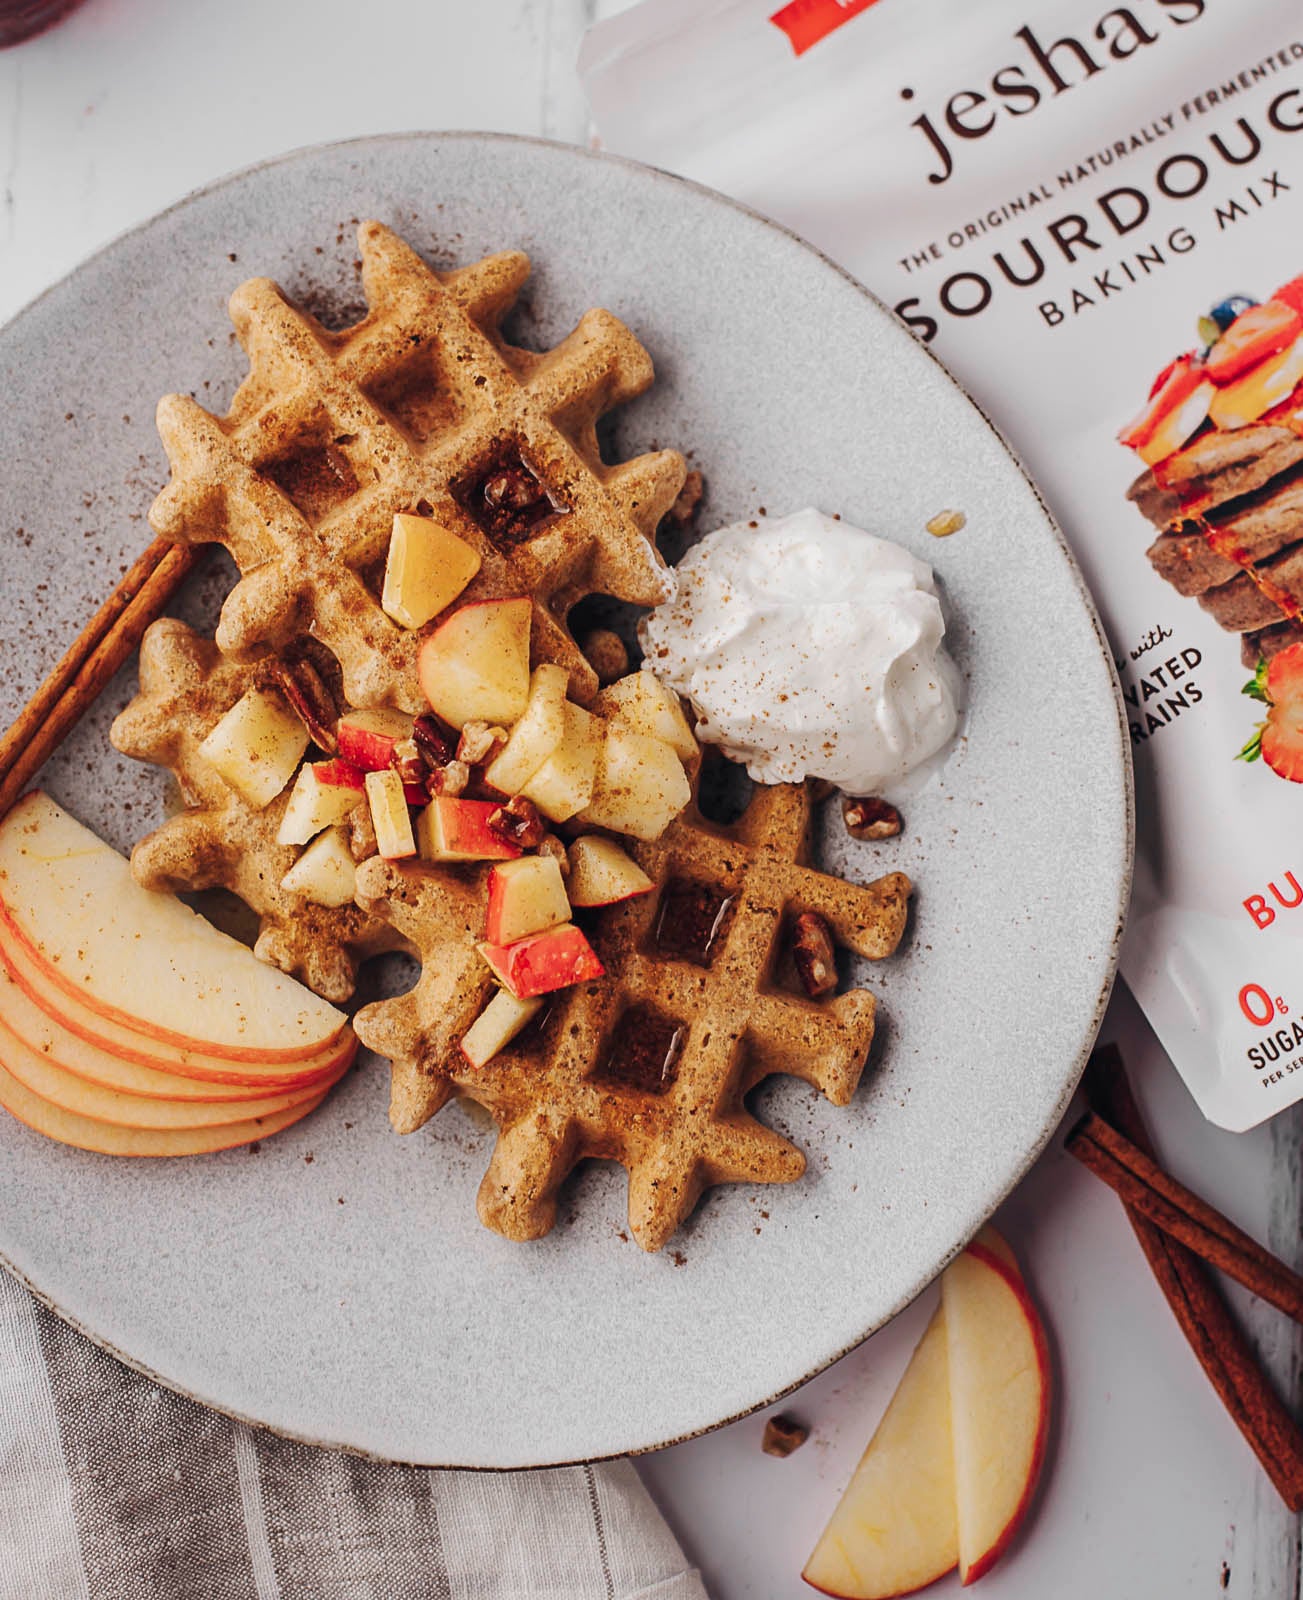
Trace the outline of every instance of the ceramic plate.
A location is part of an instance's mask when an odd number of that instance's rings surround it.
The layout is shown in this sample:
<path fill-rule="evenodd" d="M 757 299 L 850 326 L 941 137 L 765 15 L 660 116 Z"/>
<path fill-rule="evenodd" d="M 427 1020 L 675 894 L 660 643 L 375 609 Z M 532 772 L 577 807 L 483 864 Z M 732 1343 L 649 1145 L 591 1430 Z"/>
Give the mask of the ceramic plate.
<path fill-rule="evenodd" d="M 799 239 L 714 194 L 658 172 L 569 148 L 503 137 L 434 134 L 372 139 L 297 153 L 204 190 L 107 248 L 0 332 L 0 391 L 5 397 L 0 723 L 7 723 L 149 533 L 144 515 L 167 470 L 151 424 L 156 397 L 182 389 L 223 410 L 245 367 L 223 309 L 240 280 L 264 273 L 334 320 L 361 308 L 352 228 L 357 217 L 381 218 L 442 267 L 509 246 L 527 249 L 535 270 L 512 330 L 524 343 L 553 344 L 594 304 L 625 318 L 655 357 L 657 386 L 617 417 L 612 446 L 620 454 L 677 444 L 705 471 L 709 525 L 815 504 L 902 543 L 938 567 L 969 702 L 964 733 L 941 773 L 909 803 L 905 836 L 882 846 L 848 842 L 836 817 L 824 831 L 824 863 L 861 880 L 899 866 L 918 885 L 909 934 L 899 956 L 864 972 L 884 1019 L 861 1090 L 841 1111 L 790 1079 L 758 1093 L 760 1114 L 809 1153 L 808 1175 L 786 1188 L 715 1190 L 663 1254 L 647 1257 L 625 1235 L 623 1172 L 593 1165 L 569 1185 L 556 1231 L 539 1244 L 513 1245 L 479 1227 L 474 1202 L 492 1135 L 454 1105 L 413 1137 L 389 1132 L 385 1065 L 368 1059 L 310 1120 L 258 1148 L 178 1161 L 121 1161 L 68 1150 L 0 1120 L 0 1256 L 58 1312 L 129 1362 L 213 1406 L 301 1438 L 413 1462 L 489 1467 L 544 1464 L 644 1449 L 711 1427 L 776 1397 L 843 1353 L 920 1292 L 1022 1175 L 1058 1121 L 1091 1045 L 1111 983 L 1131 853 L 1129 767 L 1113 672 L 1093 607 L 1046 508 L 1003 441 L 942 368 L 858 285 Z M 45 774 L 49 790 L 123 850 L 161 818 L 165 779 L 112 753 L 105 730 L 134 688 L 124 672 Z M 180 610 L 211 624 L 225 579 L 196 582 Z M 941 543 L 924 532 L 929 517 L 952 506 L 968 513 L 964 531 Z"/>

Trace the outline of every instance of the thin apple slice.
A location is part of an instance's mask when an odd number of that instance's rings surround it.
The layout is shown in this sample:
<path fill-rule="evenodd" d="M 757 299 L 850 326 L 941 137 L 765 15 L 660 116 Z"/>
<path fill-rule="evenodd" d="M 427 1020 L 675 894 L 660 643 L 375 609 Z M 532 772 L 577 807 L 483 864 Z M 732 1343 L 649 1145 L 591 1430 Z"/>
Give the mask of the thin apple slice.
<path fill-rule="evenodd" d="M 42 793 L 26 796 L 0 824 L 0 917 L 11 937 L 41 965 L 55 984 L 104 1016 L 171 1044 L 236 1060 L 288 1065 L 319 1053 L 344 1030 L 345 1015 L 292 979 L 258 961 L 247 948 L 220 932 L 173 896 L 145 890 L 134 881 L 127 861 Z"/>
<path fill-rule="evenodd" d="M 115 1156 L 164 1157 L 204 1154 L 265 1139 L 309 1115 L 325 1097 L 324 1093 L 274 1115 L 216 1127 L 171 1129 L 129 1128 L 101 1122 L 58 1107 L 34 1094 L 0 1065 L 0 1106 L 29 1128 L 53 1140 L 83 1150 Z"/>
<path fill-rule="evenodd" d="M 244 1101 L 259 1095 L 282 1094 L 304 1095 L 319 1091 L 325 1080 L 346 1067 L 352 1053 L 339 1055 L 328 1070 L 285 1088 L 276 1085 L 215 1083 L 123 1059 L 75 1034 L 54 1019 L 29 997 L 7 966 L 0 959 L 0 1023 L 28 1047 L 64 1070 L 103 1088 L 144 1098 L 205 1103 Z"/>
<path fill-rule="evenodd" d="M 293 1063 L 245 1061 L 170 1045 L 101 1015 L 51 980 L 47 972 L 13 938 L 0 918 L 0 969 L 33 1005 L 39 1008 L 53 1025 L 84 1044 L 140 1069 L 189 1078 L 199 1090 L 258 1092 L 285 1091 L 325 1079 L 357 1050 L 357 1039 L 349 1027 L 315 1055 Z M 117 1086 L 106 1078 L 96 1078 L 111 1087 Z M 207 1098 L 201 1091 L 194 1098 Z"/>
<path fill-rule="evenodd" d="M 565 730 L 565 707 L 569 676 L 566 668 L 550 663 L 545 663 L 535 668 L 530 681 L 529 699 L 524 712 L 511 731 L 507 744 L 485 771 L 485 783 L 504 795 L 515 795 L 552 754 L 562 740 Z"/>
<path fill-rule="evenodd" d="M 527 597 L 474 602 L 458 608 L 424 640 L 418 656 L 417 668 L 421 689 L 435 714 L 459 730 L 469 721 L 481 720 L 491 725 L 510 726 L 524 714 L 530 690 L 529 651 L 533 604 Z"/>
<path fill-rule="evenodd" d="M 953 1428 L 960 1573 L 965 1585 L 982 1577 L 1008 1547 L 1029 1506 L 1044 1457 L 1048 1428 L 1050 1386 L 1047 1343 L 1041 1322 L 1019 1274 L 982 1241 L 974 1241 L 942 1275 L 943 1306 L 948 1330 L 950 1404 Z"/>
<path fill-rule="evenodd" d="M 827 1594 L 855 1600 L 887 1600 L 924 1587 L 954 1568 L 959 1554 L 948 1383 L 947 1331 L 944 1311 L 939 1309 L 931 1320 L 882 1419 L 802 1574 L 808 1583 Z"/>
<path fill-rule="evenodd" d="M 20 1084 L 52 1105 L 93 1120 L 128 1128 L 217 1128 L 259 1117 L 273 1116 L 320 1097 L 329 1084 L 314 1084 L 306 1089 L 233 1101 L 202 1102 L 144 1097 L 98 1085 L 66 1070 L 50 1057 L 30 1047 L 0 1021 L 0 1062 Z"/>

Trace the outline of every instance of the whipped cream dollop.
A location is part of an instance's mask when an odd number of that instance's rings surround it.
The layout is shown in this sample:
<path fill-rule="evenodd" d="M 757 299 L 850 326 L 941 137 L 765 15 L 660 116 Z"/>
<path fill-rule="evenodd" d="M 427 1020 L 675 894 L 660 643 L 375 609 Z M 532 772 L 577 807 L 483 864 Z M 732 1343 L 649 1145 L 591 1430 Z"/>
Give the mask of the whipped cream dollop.
<path fill-rule="evenodd" d="M 677 566 L 677 594 L 646 616 L 639 630 L 649 668 L 692 702 L 699 716 L 698 735 L 741 762 L 758 782 L 777 783 L 818 776 L 853 794 L 878 794 L 934 755 L 953 737 L 958 721 L 958 672 L 942 645 L 945 628 L 931 568 L 900 546 L 808 508 L 789 516 L 727 526 L 703 538 Z"/>

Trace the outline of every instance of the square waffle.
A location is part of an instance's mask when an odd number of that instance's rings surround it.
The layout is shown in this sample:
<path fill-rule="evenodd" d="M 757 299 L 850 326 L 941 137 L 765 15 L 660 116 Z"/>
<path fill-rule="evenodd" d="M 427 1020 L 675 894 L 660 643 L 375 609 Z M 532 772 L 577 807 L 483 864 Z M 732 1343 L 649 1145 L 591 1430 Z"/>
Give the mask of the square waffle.
<path fill-rule="evenodd" d="M 814 809 L 808 784 L 758 789 L 741 819 L 729 827 L 708 822 L 694 804 L 655 842 L 633 846 L 634 857 L 656 885 L 653 893 L 587 915 L 585 923 L 607 977 L 556 993 L 546 1014 L 481 1069 L 471 1068 L 454 1046 L 490 992 L 487 970 L 475 976 L 473 918 L 450 954 L 442 887 L 426 867 L 371 861 L 362 867 L 358 898 L 376 916 L 389 917 L 422 958 L 422 979 L 410 994 L 366 1007 L 355 1020 L 362 1042 L 395 1060 L 395 1088 L 422 1084 L 440 1104 L 452 1087 L 490 1111 L 498 1125 L 498 1142 L 478 1196 L 483 1223 L 513 1240 L 535 1239 L 553 1227 L 560 1186 L 579 1161 L 591 1157 L 619 1161 L 629 1172 L 629 1229 L 645 1250 L 661 1248 L 711 1184 L 792 1182 L 805 1170 L 802 1152 L 747 1111 L 745 1095 L 775 1073 L 801 1077 L 839 1106 L 848 1103 L 858 1083 L 874 1032 L 875 999 L 862 988 L 811 1001 L 784 972 L 790 922 L 801 911 L 819 912 L 839 944 L 872 961 L 894 954 L 904 932 L 911 884 L 900 872 L 860 887 L 810 866 Z"/>

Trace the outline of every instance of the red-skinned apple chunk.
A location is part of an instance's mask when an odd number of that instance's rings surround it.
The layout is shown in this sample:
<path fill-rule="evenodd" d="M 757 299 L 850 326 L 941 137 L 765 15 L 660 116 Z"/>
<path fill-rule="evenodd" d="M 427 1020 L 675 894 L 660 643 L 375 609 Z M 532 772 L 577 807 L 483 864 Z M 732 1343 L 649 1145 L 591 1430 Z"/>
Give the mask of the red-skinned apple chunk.
<path fill-rule="evenodd" d="M 342 759 L 304 765 L 292 790 L 277 833 L 277 842 L 283 845 L 305 845 L 326 828 L 343 823 L 362 798 L 364 782 L 363 771 Z"/>
<path fill-rule="evenodd" d="M 519 999 L 526 999 L 603 976 L 605 969 L 580 929 L 571 924 L 564 924 L 507 945 L 482 944 L 478 946 L 481 955 L 499 980 Z"/>
<path fill-rule="evenodd" d="M 345 712 L 337 722 L 336 735 L 341 758 L 364 772 L 385 770 L 392 764 L 395 746 L 412 738 L 413 718 L 408 714 L 391 708 L 380 707 Z"/>
<path fill-rule="evenodd" d="M 495 802 L 446 797 L 438 797 L 418 817 L 417 832 L 420 854 L 424 859 L 446 861 L 505 861 L 517 858 L 522 853 L 519 847 L 501 837 L 488 826 L 488 819 L 499 808 Z"/>
<path fill-rule="evenodd" d="M 519 720 L 527 707 L 530 689 L 529 650 L 533 603 L 525 597 L 476 601 L 458 608 L 425 639 L 419 652 L 417 667 L 420 687 L 435 714 L 456 729 L 471 721 L 482 721 L 492 725 L 509 726 Z"/>
<path fill-rule="evenodd" d="M 519 939 L 569 921 L 571 909 L 559 863 L 553 856 L 525 856 L 494 867 L 489 874 L 486 925 L 486 940 L 493 945 L 508 945 Z"/>

